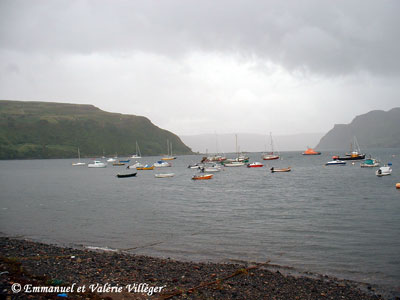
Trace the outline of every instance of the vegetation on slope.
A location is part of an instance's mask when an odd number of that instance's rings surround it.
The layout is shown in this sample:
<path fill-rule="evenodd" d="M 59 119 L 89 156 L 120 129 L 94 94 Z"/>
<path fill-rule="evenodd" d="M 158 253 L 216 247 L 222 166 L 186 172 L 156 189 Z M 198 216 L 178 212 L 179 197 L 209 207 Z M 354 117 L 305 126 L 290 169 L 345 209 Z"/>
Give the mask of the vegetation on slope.
<path fill-rule="evenodd" d="M 134 141 L 138 141 L 142 155 L 159 155 L 167 153 L 167 139 L 172 143 L 174 154 L 188 154 L 192 153 L 190 148 L 183 144 L 179 137 L 169 131 L 158 128 L 146 117 L 105 112 L 92 105 L 83 105 L 60 103 L 38 102 L 8 101 L 0 100 L 0 159 L 43 158 L 63 158 L 76 157 L 78 146 L 82 157 L 92 157 L 104 155 L 108 156 L 117 154 L 121 156 L 134 154 L 136 148 Z"/>

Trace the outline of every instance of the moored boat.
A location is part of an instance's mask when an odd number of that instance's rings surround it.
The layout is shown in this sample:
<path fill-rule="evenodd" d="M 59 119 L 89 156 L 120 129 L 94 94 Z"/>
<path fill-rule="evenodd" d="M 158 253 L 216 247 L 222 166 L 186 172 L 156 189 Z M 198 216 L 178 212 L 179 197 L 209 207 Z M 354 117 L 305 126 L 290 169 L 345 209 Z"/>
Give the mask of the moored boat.
<path fill-rule="evenodd" d="M 213 174 L 204 174 L 202 175 L 193 175 L 192 180 L 207 180 L 212 178 L 213 176 Z"/>
<path fill-rule="evenodd" d="M 232 162 L 222 164 L 226 167 L 240 167 L 245 165 L 245 163 L 244 162 L 234 161 Z"/>
<path fill-rule="evenodd" d="M 134 177 L 137 175 L 136 171 L 135 173 L 125 174 L 119 174 L 115 175 L 119 178 L 123 178 Z"/>
<path fill-rule="evenodd" d="M 127 166 L 128 169 L 137 169 L 138 167 L 141 168 L 139 167 L 144 167 L 144 165 L 136 161 L 136 163 L 132 165 Z"/>
<path fill-rule="evenodd" d="M 89 164 L 88 165 L 89 168 L 103 168 L 107 167 L 107 164 L 104 163 L 100 161 L 94 161 L 93 163 Z"/>
<path fill-rule="evenodd" d="M 371 158 L 364 161 L 364 162 L 360 164 L 360 167 L 366 168 L 375 167 L 379 167 L 380 165 L 379 161 L 375 159 Z"/>
<path fill-rule="evenodd" d="M 113 166 L 122 166 L 126 164 L 122 162 L 121 162 L 115 162 L 114 161 Z"/>
<path fill-rule="evenodd" d="M 283 168 L 275 168 L 273 167 L 269 170 L 271 170 L 271 173 L 280 172 L 289 172 L 291 171 L 291 167 Z"/>
<path fill-rule="evenodd" d="M 271 148 L 271 152 L 267 153 L 262 155 L 262 159 L 265 160 L 276 160 L 280 158 L 280 156 L 274 153 L 274 148 L 273 144 L 272 133 L 270 133 L 270 140 Z"/>
<path fill-rule="evenodd" d="M 133 158 L 137 158 L 135 159 L 141 158 L 141 155 L 139 146 L 136 140 L 136 153 L 130 157 Z"/>
<path fill-rule="evenodd" d="M 327 166 L 332 165 L 346 165 L 346 162 L 341 160 L 332 160 L 334 161 L 330 161 L 324 164 Z"/>
<path fill-rule="evenodd" d="M 376 172 L 376 176 L 380 177 L 385 176 L 391 175 L 392 171 L 392 168 L 389 166 L 382 166 L 384 167 L 380 167 Z"/>
<path fill-rule="evenodd" d="M 350 153 L 346 153 L 345 156 L 341 157 L 342 156 L 333 156 L 333 159 L 336 160 L 346 161 L 355 160 L 361 160 L 365 159 L 365 154 L 362 154 L 357 140 L 355 136 L 354 139 L 353 143 L 350 144 L 351 151 Z"/>
<path fill-rule="evenodd" d="M 309 147 L 308 148 L 308 149 L 303 152 L 302 155 L 321 155 L 321 152 L 316 151 L 313 149 Z"/>
<path fill-rule="evenodd" d="M 148 165 L 147 163 L 146 165 L 142 167 L 138 167 L 135 169 L 140 170 L 153 170 L 155 167 L 152 165 Z"/>
<path fill-rule="evenodd" d="M 164 173 L 160 174 L 155 174 L 155 177 L 158 178 L 165 178 L 172 177 L 176 174 L 172 173 Z"/>
<path fill-rule="evenodd" d="M 263 164 L 259 162 L 255 162 L 247 164 L 248 169 L 249 168 L 252 168 L 263 167 Z"/>
<path fill-rule="evenodd" d="M 76 163 L 72 163 L 72 166 L 83 166 L 87 164 L 83 162 L 81 162 L 80 157 L 80 151 L 78 147 L 78 162 Z"/>
<path fill-rule="evenodd" d="M 152 165 L 155 165 L 153 166 L 158 168 L 165 167 L 170 167 L 172 166 L 171 163 L 169 163 L 165 161 L 158 161 Z"/>
<path fill-rule="evenodd" d="M 129 158 L 128 160 L 121 160 L 118 162 L 123 163 L 129 163 L 130 162 Z"/>

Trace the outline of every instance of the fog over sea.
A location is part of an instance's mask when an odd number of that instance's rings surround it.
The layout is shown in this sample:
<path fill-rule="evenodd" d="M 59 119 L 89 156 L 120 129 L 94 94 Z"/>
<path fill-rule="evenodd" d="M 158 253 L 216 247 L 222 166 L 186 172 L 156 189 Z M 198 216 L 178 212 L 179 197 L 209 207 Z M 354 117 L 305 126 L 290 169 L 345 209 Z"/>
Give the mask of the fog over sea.
<path fill-rule="evenodd" d="M 117 178 L 115 174 L 133 171 L 110 165 L 103 169 L 91 169 L 86 167 L 72 167 L 70 159 L 0 161 L 0 230 L 3 235 L 24 237 L 32 240 L 61 245 L 125 249 L 132 253 L 186 260 L 227 262 L 231 260 L 262 261 L 293 267 L 299 271 L 309 271 L 379 285 L 391 290 L 400 290 L 400 190 L 396 190 L 395 184 L 400 181 L 400 149 L 367 151 L 383 163 L 392 162 L 393 175 L 380 178 L 374 175 L 376 168 L 360 168 L 359 162 L 348 162 L 346 166 L 324 166 L 334 153 L 324 153 L 319 156 L 303 156 L 298 152 L 282 152 L 282 160 L 269 162 L 265 168 L 226 168 L 207 181 L 193 181 L 190 177 L 198 171 L 186 167 L 201 160 L 201 155 L 180 156 L 172 162 L 173 167 L 139 172 L 136 178 Z M 279 167 L 292 166 L 292 172 L 271 174 L 269 170 L 270 166 Z M 154 173 L 176 173 L 173 178 L 155 178 Z M 161 157 L 143 157 L 140 161 L 144 163 L 155 163 Z M 250 161 L 261 161 L 261 153 L 249 153 Z"/>

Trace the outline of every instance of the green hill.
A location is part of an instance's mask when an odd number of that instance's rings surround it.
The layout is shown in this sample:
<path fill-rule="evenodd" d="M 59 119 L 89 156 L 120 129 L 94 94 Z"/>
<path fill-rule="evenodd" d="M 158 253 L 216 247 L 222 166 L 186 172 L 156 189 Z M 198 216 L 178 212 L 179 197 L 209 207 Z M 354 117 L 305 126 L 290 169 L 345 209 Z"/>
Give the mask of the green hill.
<path fill-rule="evenodd" d="M 0 159 L 51 158 L 68 158 L 77 156 L 77 150 L 79 146 L 82 157 L 88 157 L 117 154 L 121 156 L 135 154 L 135 140 L 139 143 L 142 156 L 159 155 L 167 153 L 167 139 L 173 144 L 173 154 L 192 154 L 191 149 L 181 142 L 179 137 L 169 131 L 161 129 L 153 124 L 146 117 L 105 112 L 92 105 L 82 105 L 62 103 L 13 101 L 0 100 Z"/>
<path fill-rule="evenodd" d="M 316 148 L 320 150 L 349 150 L 353 137 L 356 136 L 361 148 L 362 149 L 385 148 L 400 148 L 400 108 L 394 108 L 386 112 L 379 110 L 372 111 L 356 117 L 350 124 L 336 124 L 333 129 L 328 132 L 320 141 Z"/>

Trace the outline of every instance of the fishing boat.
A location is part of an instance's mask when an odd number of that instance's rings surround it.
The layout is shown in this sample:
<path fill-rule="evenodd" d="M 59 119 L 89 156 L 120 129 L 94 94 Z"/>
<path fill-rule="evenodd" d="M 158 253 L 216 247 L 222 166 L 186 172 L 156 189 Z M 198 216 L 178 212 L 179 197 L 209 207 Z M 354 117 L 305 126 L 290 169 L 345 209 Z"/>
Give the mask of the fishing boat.
<path fill-rule="evenodd" d="M 380 167 L 376 172 L 376 176 L 380 177 L 385 176 L 391 175 L 392 171 L 392 168 L 389 166 L 382 166 L 384 167 Z"/>
<path fill-rule="evenodd" d="M 132 165 L 127 166 L 127 169 L 137 169 L 139 167 L 144 167 L 144 165 L 136 161 L 136 163 Z"/>
<path fill-rule="evenodd" d="M 362 154 L 357 140 L 355 136 L 353 140 L 353 143 L 350 144 L 351 153 L 346 153 L 345 156 L 342 157 L 338 156 L 334 156 L 333 159 L 336 160 L 348 161 L 351 160 L 361 160 L 365 159 L 365 154 Z"/>
<path fill-rule="evenodd" d="M 167 138 L 167 146 L 168 152 L 167 156 L 162 157 L 161 160 L 172 160 L 176 159 L 176 157 L 172 155 L 172 141 L 171 144 Z"/>
<path fill-rule="evenodd" d="M 176 174 L 172 173 L 164 173 L 160 174 L 155 174 L 155 177 L 158 178 L 165 178 L 172 177 Z"/>
<path fill-rule="evenodd" d="M 247 167 L 250 168 L 254 168 L 263 167 L 264 165 L 262 163 L 258 162 L 255 162 L 247 164 Z"/>
<path fill-rule="evenodd" d="M 78 147 L 78 162 L 76 163 L 72 163 L 72 166 L 83 166 L 87 164 L 82 162 L 81 163 L 80 156 L 80 151 Z"/>
<path fill-rule="evenodd" d="M 327 166 L 332 165 L 346 165 L 346 161 L 338 160 L 332 160 L 334 161 L 330 161 L 324 164 Z"/>
<path fill-rule="evenodd" d="M 213 174 L 204 174 L 202 175 L 193 175 L 192 180 L 207 180 L 212 178 L 213 176 Z"/>
<path fill-rule="evenodd" d="M 307 147 L 308 149 L 303 152 L 302 155 L 321 155 L 321 152 L 316 151 L 313 149 L 309 147 Z"/>
<path fill-rule="evenodd" d="M 280 172 L 289 172 L 291 171 L 291 167 L 283 168 L 275 168 L 273 167 L 269 170 L 271 170 L 271 173 Z"/>
<path fill-rule="evenodd" d="M 362 164 L 361 162 L 360 167 L 367 168 L 375 167 L 379 167 L 380 165 L 379 161 L 373 158 L 368 158 L 370 159 L 366 159 Z"/>
<path fill-rule="evenodd" d="M 134 177 L 137 175 L 136 171 L 135 173 L 125 174 L 119 174 L 115 175 L 119 178 L 123 178 Z"/>
<path fill-rule="evenodd" d="M 172 165 L 171 163 L 164 161 L 156 161 L 158 162 L 154 163 L 154 167 L 158 168 L 165 167 L 171 167 Z"/>
<path fill-rule="evenodd" d="M 103 168 L 107 167 L 107 164 L 104 163 L 100 161 L 94 161 L 93 163 L 89 164 L 88 165 L 89 168 Z"/>
<path fill-rule="evenodd" d="M 135 154 L 130 157 L 132 158 L 137 158 L 135 159 L 140 158 L 141 158 L 141 154 L 139 146 L 136 140 L 136 152 Z"/>
<path fill-rule="evenodd" d="M 148 165 L 147 163 L 146 165 L 142 167 L 138 167 L 135 169 L 140 170 L 153 170 L 155 167 L 152 165 Z"/>
<path fill-rule="evenodd" d="M 265 160 L 276 160 L 280 158 L 280 156 L 274 153 L 274 148 L 273 144 L 272 133 L 270 133 L 270 138 L 271 152 L 267 153 L 262 155 L 262 159 Z"/>

